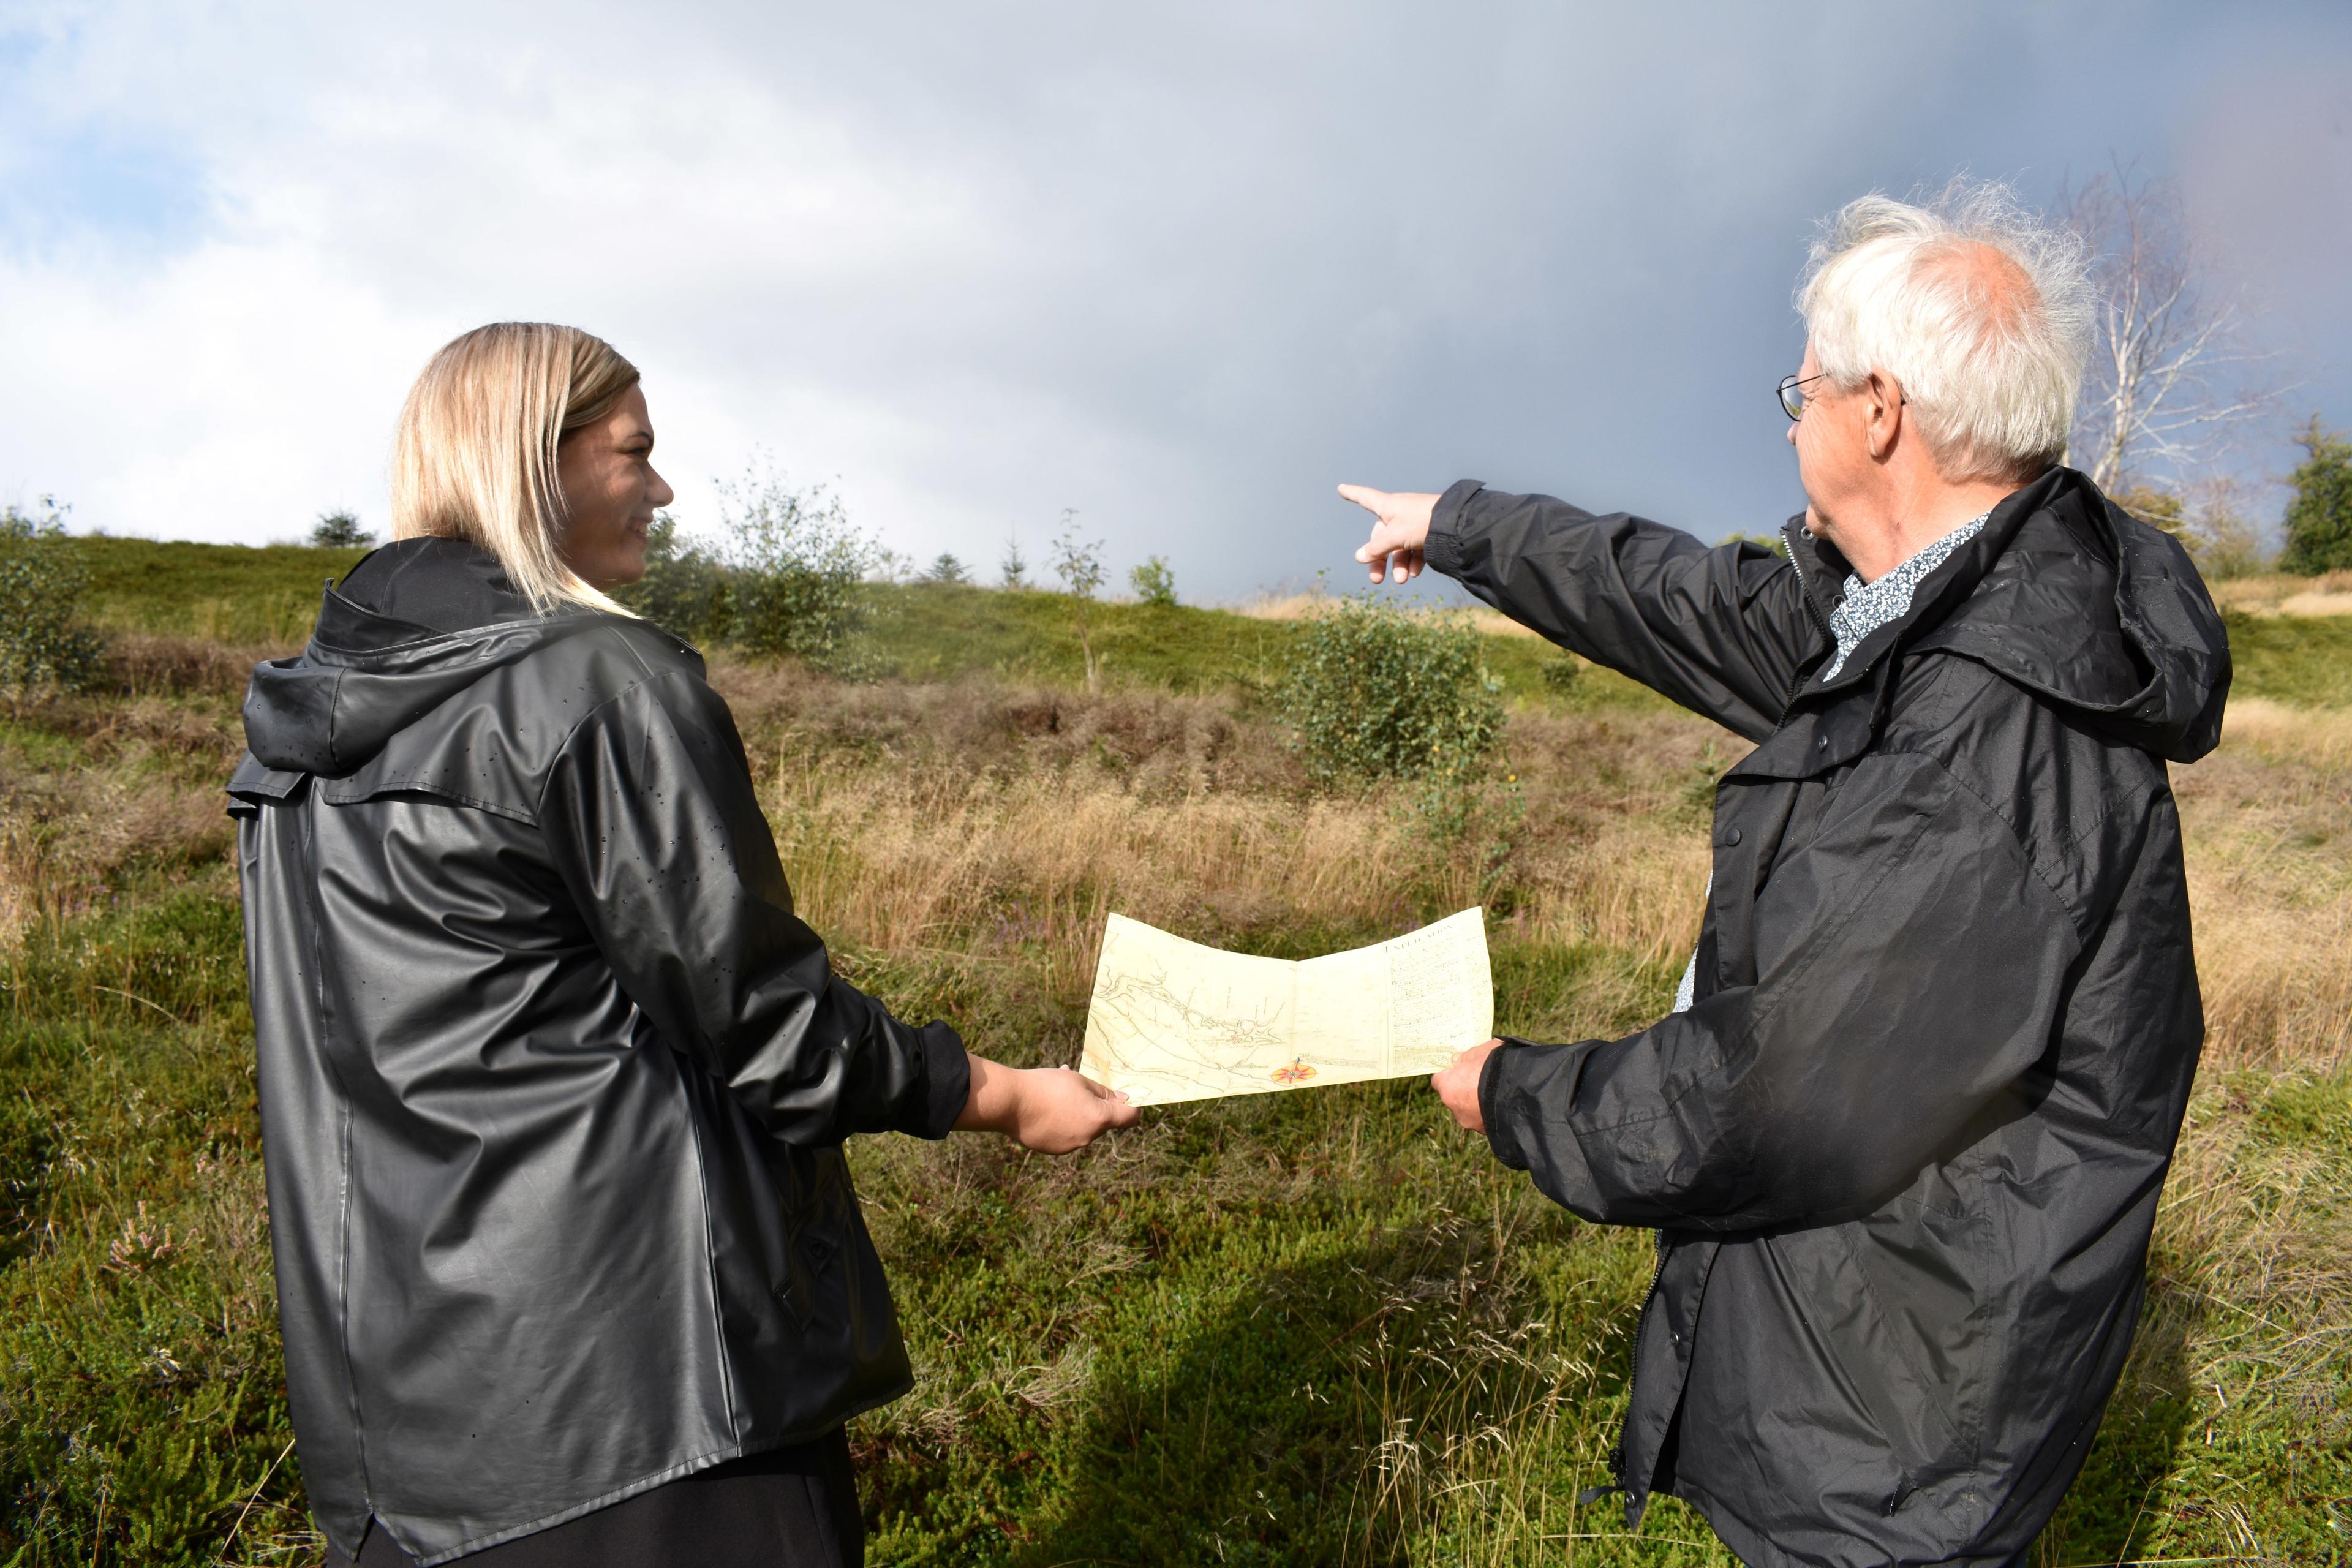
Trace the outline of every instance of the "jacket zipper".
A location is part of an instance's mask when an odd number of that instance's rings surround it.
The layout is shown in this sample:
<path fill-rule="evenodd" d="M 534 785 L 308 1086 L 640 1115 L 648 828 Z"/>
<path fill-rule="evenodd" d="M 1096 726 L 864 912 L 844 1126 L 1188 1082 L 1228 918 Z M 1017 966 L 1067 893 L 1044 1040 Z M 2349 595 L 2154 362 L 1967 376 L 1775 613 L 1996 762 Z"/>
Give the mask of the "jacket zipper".
<path fill-rule="evenodd" d="M 1640 1348 L 1661 1281 L 1668 1252 L 1666 1231 L 1660 1229 L 1654 1233 L 1654 1259 L 1653 1275 L 1638 1315 L 1633 1351 L 1633 1367 L 1629 1378 L 1627 1423 L 1621 1436 L 1616 1459 L 1617 1489 L 1630 1498 L 1633 1494 L 1628 1470 L 1631 1458 L 1629 1449 L 1639 1384 Z M 1643 1490 L 1645 1497 L 1649 1488 L 1646 1479 Z"/>

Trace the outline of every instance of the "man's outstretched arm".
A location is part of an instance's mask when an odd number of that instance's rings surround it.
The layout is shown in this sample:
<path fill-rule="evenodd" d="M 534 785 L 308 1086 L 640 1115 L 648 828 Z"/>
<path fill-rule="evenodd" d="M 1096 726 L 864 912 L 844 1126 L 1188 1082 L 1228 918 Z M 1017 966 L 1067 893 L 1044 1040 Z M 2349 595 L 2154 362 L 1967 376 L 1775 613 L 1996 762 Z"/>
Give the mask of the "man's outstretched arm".
<path fill-rule="evenodd" d="M 1622 673 L 1753 740 L 1770 733 L 1795 689 L 1798 671 L 1822 637 L 1802 605 L 1802 584 L 1790 564 L 1755 546 L 1708 547 L 1679 530 L 1622 513 L 1599 517 L 1550 497 L 1510 495 L 1463 480 L 1440 496 L 1384 492 L 1348 484 L 1340 495 L 1375 513 L 1372 535 L 1356 555 L 1375 579 L 1406 583 L 1426 565 L 1458 580 L 1478 597 L 1551 640 Z"/>

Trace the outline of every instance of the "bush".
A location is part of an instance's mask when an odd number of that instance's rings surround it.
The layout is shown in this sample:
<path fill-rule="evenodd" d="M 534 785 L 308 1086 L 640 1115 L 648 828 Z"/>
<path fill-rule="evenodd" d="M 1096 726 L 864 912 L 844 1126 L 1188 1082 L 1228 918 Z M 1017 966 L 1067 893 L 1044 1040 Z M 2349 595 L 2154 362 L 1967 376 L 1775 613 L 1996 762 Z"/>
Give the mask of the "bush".
<path fill-rule="evenodd" d="M 2285 572 L 2310 574 L 2352 568 L 2352 442 L 2339 433 L 2324 429 L 2315 416 L 2305 435 L 2298 438 L 2308 457 L 2290 476 L 2295 492 L 2285 517 L 2286 545 L 2278 565 Z"/>
<path fill-rule="evenodd" d="M 1580 669 L 1576 658 L 1564 648 L 1555 648 L 1541 659 L 1540 675 L 1545 686 L 1557 696 L 1567 697 L 1575 689 Z"/>
<path fill-rule="evenodd" d="M 11 506 L 0 510 L 0 689 L 14 709 L 33 693 L 47 689 L 83 689 L 96 683 L 100 676 L 105 647 L 103 637 L 84 624 L 82 608 L 90 585 L 88 570 L 63 528 L 63 512 L 46 496 L 39 515 L 26 514 Z"/>
<path fill-rule="evenodd" d="M 648 529 L 645 575 L 637 582 L 614 590 L 612 595 L 635 612 L 693 641 L 710 639 L 725 616 L 724 570 L 698 545 L 681 541 L 675 517 L 666 510 L 657 510 Z"/>
<path fill-rule="evenodd" d="M 1344 777 L 1413 779 L 1438 792 L 1459 791 L 1476 782 L 1502 739 L 1501 682 L 1486 670 L 1478 633 L 1460 617 L 1409 615 L 1390 599 L 1365 596 L 1341 600 L 1331 611 L 1308 621 L 1297 640 L 1281 697 L 1283 715 L 1313 776 L 1327 784 Z"/>
<path fill-rule="evenodd" d="M 794 657 L 818 668 L 843 671 L 856 662 L 851 644 L 868 615 L 862 581 L 884 559 L 877 543 L 852 524 L 840 500 L 821 486 L 794 490 L 778 476 L 761 476 L 755 468 L 740 486 L 722 487 L 724 532 L 719 561 L 729 569 L 727 637 L 750 652 Z"/>
<path fill-rule="evenodd" d="M 707 646 L 722 642 L 755 654 L 793 658 L 835 673 L 855 674 L 865 668 L 855 645 L 870 612 L 863 581 L 888 560 L 876 543 L 852 524 L 841 501 L 820 486 L 799 489 L 753 469 L 740 486 L 721 486 L 723 534 L 715 547 L 684 540 L 672 515 L 658 511 L 648 532 L 646 576 L 615 595 L 625 606 L 687 640 Z"/>
<path fill-rule="evenodd" d="M 657 511 L 648 531 L 646 575 L 637 583 L 620 589 L 615 595 L 624 605 L 670 632 L 696 644 L 716 643 L 727 637 L 730 604 L 727 570 L 700 545 L 680 542 L 675 518 L 667 511 Z"/>
<path fill-rule="evenodd" d="M 376 542 L 374 534 L 363 529 L 357 515 L 344 509 L 321 513 L 310 533 L 310 543 L 314 547 L 344 549 L 373 546 Z"/>
<path fill-rule="evenodd" d="M 2263 569 L 2261 538 L 2239 511 L 2233 484 L 2224 476 L 2213 476 L 2196 485 L 2186 495 L 2142 484 L 2117 490 L 2110 499 L 2131 516 L 2171 535 L 2182 543 L 2203 576 L 2212 581 L 2249 575 Z"/>
<path fill-rule="evenodd" d="M 1139 602 L 1150 606 L 1171 607 L 1178 604 L 1172 572 L 1162 556 L 1152 555 L 1146 563 L 1132 569 L 1129 574 L 1130 584 Z"/>
<path fill-rule="evenodd" d="M 968 584 L 971 581 L 970 568 L 953 552 L 942 552 L 934 560 L 924 574 L 927 581 L 951 584 Z"/>
<path fill-rule="evenodd" d="M 1789 549 L 1785 537 L 1778 533 L 1767 535 L 1738 531 L 1733 531 L 1725 535 L 1718 542 L 1722 544 L 1747 543 L 1758 546 L 1785 560 L 1789 558 Z"/>

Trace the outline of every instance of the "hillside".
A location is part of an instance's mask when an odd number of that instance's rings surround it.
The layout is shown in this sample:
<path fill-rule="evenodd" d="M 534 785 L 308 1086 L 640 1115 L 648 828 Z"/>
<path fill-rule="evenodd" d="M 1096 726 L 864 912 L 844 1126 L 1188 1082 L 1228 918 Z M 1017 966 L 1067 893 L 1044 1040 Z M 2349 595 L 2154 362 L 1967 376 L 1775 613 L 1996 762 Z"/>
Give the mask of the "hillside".
<path fill-rule="evenodd" d="M 322 585 L 349 569 L 365 552 L 283 545 L 253 547 L 96 537 L 79 542 L 92 575 L 94 619 L 111 629 L 236 645 L 298 646 L 315 620 Z M 876 673 L 908 682 L 950 680 L 974 675 L 1076 686 L 1084 676 L 1076 602 L 1064 594 L 921 582 L 866 585 L 874 614 L 867 637 Z M 1141 687 L 1181 692 L 1263 693 L 1277 679 L 1298 618 L 1296 599 L 1276 619 L 1224 609 L 1107 603 L 1091 607 L 1095 641 L 1111 689 Z M 2352 614 L 2279 614 L 2296 580 L 2270 578 L 2223 594 L 2237 666 L 2235 693 L 2297 703 L 2352 706 Z M 1559 685 L 1544 677 L 1546 665 L 1564 657 L 1532 637 L 1496 631 L 1486 635 L 1486 661 L 1514 701 L 1541 705 L 1667 707 L 1646 689 L 1578 660 L 1581 679 Z"/>
<path fill-rule="evenodd" d="M 986 1138 L 857 1140 L 852 1162 L 915 1354 L 917 1392 L 855 1425 L 875 1563 L 1049 1566 L 1081 1563 L 1729 1565 L 1698 1519 L 1668 1499 L 1629 1537 L 1613 1498 L 1591 1503 L 1623 1402 L 1627 1341 L 1650 1269 L 1649 1237 L 1578 1223 L 1453 1130 L 1424 1087 L 1402 1082 L 1173 1108 L 1069 1161 L 1033 1158 Z M 1525 808 L 1437 843 L 1395 788 L 1314 789 L 1289 748 L 1274 688 L 1297 623 L 1213 610 L 1097 606 L 1104 689 L 1084 691 L 1070 599 L 919 584 L 875 588 L 867 682 L 714 654 L 713 679 L 736 712 L 799 904 L 850 976 L 913 1018 L 953 1018 L 979 1049 L 1024 1064 L 1075 1058 L 1103 914 L 1114 908 L 1205 942 L 1287 957 L 1380 938 L 1475 902 L 1490 910 L 1499 1028 L 1533 1038 L 1575 1039 L 1635 1028 L 1664 1010 L 1697 924 L 1709 791 L 1743 743 L 1612 676 L 1501 632 L 1483 645 L 1510 703 L 1506 764 Z M 243 668 L 298 639 L 342 553 L 88 541 L 101 622 L 121 633 L 114 690 L 36 702 L 0 722 L 0 1563 L 315 1562 L 282 1403 L 231 840 L 217 791 L 236 753 Z M 2233 614 L 2240 693 L 2220 752 L 2174 774 L 2186 832 L 2210 1032 L 2203 1077 L 2160 1217 L 2144 1328 L 2110 1415 L 2036 1563 L 2340 1560 L 2352 1458 L 2352 617 Z"/>

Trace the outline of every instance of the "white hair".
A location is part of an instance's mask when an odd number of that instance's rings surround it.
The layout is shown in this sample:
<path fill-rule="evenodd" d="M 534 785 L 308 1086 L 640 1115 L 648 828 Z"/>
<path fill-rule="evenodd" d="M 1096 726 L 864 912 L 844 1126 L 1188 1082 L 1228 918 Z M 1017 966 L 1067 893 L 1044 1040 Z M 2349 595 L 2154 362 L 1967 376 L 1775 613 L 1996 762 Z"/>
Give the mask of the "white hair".
<path fill-rule="evenodd" d="M 1849 204 L 1823 223 L 1797 296 L 1819 369 L 1842 389 L 1852 390 L 1876 370 L 1897 383 L 1942 477 L 1950 481 L 2028 479 L 2063 458 L 2090 339 L 2093 306 L 2084 245 L 2076 236 L 2028 212 L 2004 184 L 1956 180 L 1931 205 L 1911 205 L 1874 192 Z"/>

